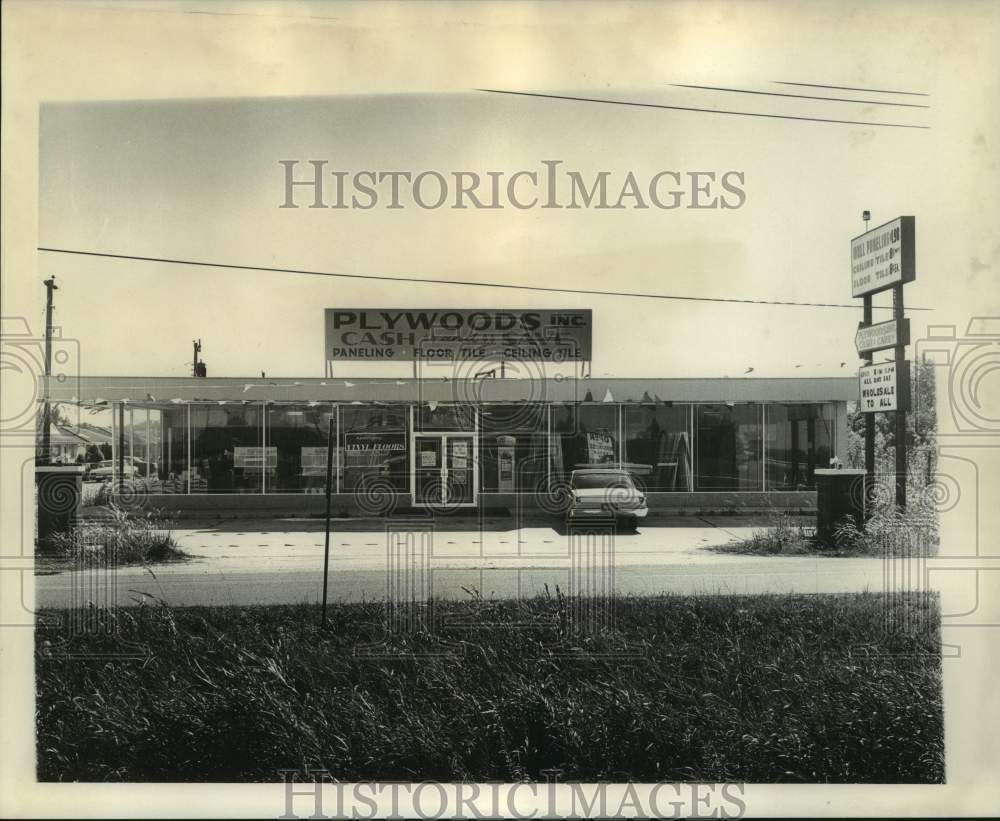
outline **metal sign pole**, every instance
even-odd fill
[[[329,562],[330,540],[331,506],[333,477],[334,439],[334,418],[329,418],[327,460],[326,493],[325,536],[322,596],[322,607],[321,623],[324,628],[327,622],[328,576]]]
[[[904,315],[903,285],[915,280],[915,217],[902,216],[851,240],[851,269],[852,295],[864,298],[864,319],[855,336],[855,344],[865,363],[859,374],[861,409],[865,416],[865,519],[870,518],[875,466],[875,413],[893,414],[895,434],[895,507],[905,510],[907,470],[906,414],[910,404],[909,369],[904,350],[909,341],[909,324]],[[876,325],[872,324],[872,295],[890,288],[892,292],[893,320]],[[875,350],[894,350],[893,360],[875,366],[873,356]],[[862,214],[867,227],[870,211]],[[895,384],[890,387],[885,384],[891,376]]]
[[[866,522],[872,516],[872,496],[875,479],[875,415],[871,413],[865,413],[865,467],[864,490],[864,518]],[[870,326],[872,322],[872,294],[863,296],[863,322],[865,326]],[[864,365],[871,365],[873,361],[873,353],[869,350],[864,357]]]
[[[909,395],[903,395],[903,390],[908,392],[909,384],[903,378],[906,365],[904,345],[898,345],[894,347],[897,379],[896,389],[897,397],[897,409],[895,413],[895,495],[896,505],[899,510],[906,510],[907,459],[906,426],[906,414],[909,403]],[[904,317],[903,284],[898,284],[893,287],[893,315],[899,326],[903,325]],[[898,341],[904,341],[901,337]]]

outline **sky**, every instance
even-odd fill
[[[340,307],[591,308],[594,313],[594,376],[663,376],[818,376],[854,374],[859,363],[852,343],[861,305],[849,292],[849,240],[864,230],[860,212],[870,209],[872,227],[904,213],[916,216],[917,280],[905,289],[911,312],[915,340],[934,324],[965,324],[971,292],[978,310],[1000,310],[995,281],[1000,248],[982,206],[996,192],[995,109],[982,104],[999,90],[996,76],[981,71],[976,27],[933,11],[885,36],[894,3],[836,20],[805,4],[781,21],[751,14],[752,4],[726,6],[725,25],[682,4],[657,12],[659,26],[622,35],[628,19],[609,20],[605,37],[581,24],[570,65],[543,60],[543,45],[556,43],[567,21],[552,18],[546,25],[470,26],[460,40],[449,26],[428,26],[422,55],[459,43],[469,82],[430,89],[362,77],[380,35],[354,19],[318,30],[297,20],[273,24],[295,82],[293,94],[238,94],[205,79],[198,95],[160,89],[156,99],[42,100],[39,110],[38,246],[73,250],[341,273],[724,298],[849,304],[855,308],[817,308],[610,297],[334,278],[38,253],[38,273],[58,277],[56,324],[80,346],[81,373],[179,376],[190,372],[191,340],[200,337],[210,376],[323,376],[323,309]],[[283,160],[323,159],[336,171],[543,171],[542,160],[557,160],[586,177],[610,171],[613,191],[630,170],[642,182],[661,171],[741,172],[746,201],[741,208],[707,210],[425,209],[285,209]],[[929,126],[918,129],[827,123],[486,93],[475,88],[497,88],[658,105]],[[497,39],[521,43],[497,71],[481,70],[472,45]],[[340,45],[345,38],[358,60],[351,71],[305,71],[337,64],[309,50],[317,41]],[[406,364],[337,363],[337,373],[393,376],[410,370]],[[907,95],[788,86],[776,80],[912,92]],[[944,26],[957,47],[927,53],[928,33]],[[770,92],[758,95],[674,87],[673,82]],[[862,103],[769,96],[778,92],[844,98]],[[874,102],[903,102],[928,108],[878,105]],[[39,283],[32,295],[38,309],[44,291]]]

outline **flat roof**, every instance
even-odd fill
[[[248,401],[296,402],[319,401],[347,403],[356,401],[407,402],[584,402],[784,402],[857,401],[859,388],[857,377],[725,378],[493,378],[467,379],[433,378],[289,378],[85,376],[49,377],[51,401],[87,403],[124,400],[142,406],[166,406],[189,402]]]

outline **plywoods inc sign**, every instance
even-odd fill
[[[902,216],[851,240],[851,261],[852,295],[858,297],[877,292],[898,284],[915,280],[914,216]]]
[[[345,309],[325,310],[325,347],[327,360],[382,361],[411,361],[419,359],[469,360],[501,357],[531,361],[589,360],[591,356],[592,314],[591,310],[449,309]]]

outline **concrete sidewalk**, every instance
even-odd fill
[[[433,558],[453,562],[527,561],[568,556],[568,538],[565,528],[557,521],[540,517],[522,520],[523,527],[514,528],[507,516],[481,519],[394,520],[388,525],[383,520],[333,519],[331,527],[331,554],[353,567],[384,566],[388,526],[395,531],[430,533]],[[258,520],[236,519],[183,523],[188,526],[172,530],[182,549],[207,561],[226,559],[253,563],[267,560],[277,567],[294,566],[295,562],[315,556],[315,550],[324,546],[324,520],[295,518]],[[615,535],[616,558],[621,562],[655,561],[676,564],[712,562],[734,558],[704,548],[744,539],[763,526],[758,520],[723,517],[713,519],[671,517],[653,526],[643,524],[634,532],[620,532]]]
[[[330,600],[356,601],[386,598],[392,568],[396,584],[404,577],[418,597],[467,598],[473,589],[485,596],[506,597],[533,595],[546,588],[573,591],[584,570],[590,584],[611,584],[620,594],[850,592],[881,589],[884,565],[878,558],[760,557],[719,553],[707,548],[749,536],[762,523],[734,517],[673,519],[614,536],[613,556],[606,552],[610,545],[591,539],[588,546],[577,541],[572,551],[566,532],[552,520],[537,520],[513,530],[508,519],[500,517],[474,522],[453,519],[433,524],[419,522],[406,532],[416,533],[410,546],[421,545],[419,560],[401,568],[399,552],[390,552],[384,521],[335,519],[330,542]],[[36,576],[36,606],[67,606],[87,600],[88,591],[96,588],[109,603],[136,604],[146,593],[177,605],[265,604],[315,602],[321,595],[324,534],[322,519],[245,520],[190,521],[173,533],[192,560],[155,566],[118,568],[110,586],[95,588],[89,570]]]

